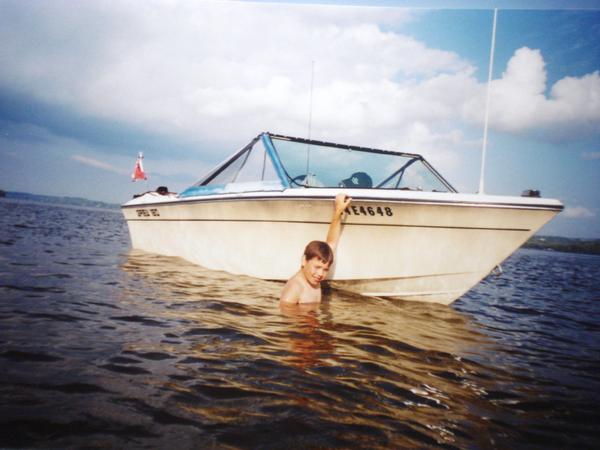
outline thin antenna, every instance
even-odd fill
[[[313,92],[314,84],[314,68],[315,64],[314,59],[311,63],[311,78],[310,89],[309,106],[308,129],[308,139],[311,139],[312,117]],[[307,147],[306,175],[304,182],[305,186],[308,186],[309,175],[310,155],[310,144],[308,144]]]
[[[478,194],[484,194],[484,174],[487,143],[488,131],[489,114],[490,90],[493,70],[493,66],[495,46],[496,26],[498,9],[494,8],[493,24],[492,37],[490,55],[487,89],[485,110],[484,131],[481,163],[480,180]]]
[[[310,90],[309,107],[308,128],[308,139],[312,138],[311,137],[312,117],[313,90],[314,86],[314,68],[315,64],[314,59],[311,63],[311,77]]]

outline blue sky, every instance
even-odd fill
[[[546,234],[600,239],[600,2],[561,2],[407,2],[398,1],[265,2],[180,1],[132,2],[74,1],[30,2],[0,0],[0,189],[54,195],[66,195],[122,203],[134,193],[164,184],[178,192],[197,180],[210,167],[263,131],[306,136],[312,61],[315,65],[312,122],[312,138],[422,153],[462,192],[475,192],[478,187],[485,96],[493,11],[487,7],[499,6],[490,116],[485,193],[515,195],[532,187],[564,202],[567,209],[542,230]],[[151,174],[148,184],[132,183],[129,177],[138,151],[145,152],[145,168]]]

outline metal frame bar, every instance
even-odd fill
[[[300,138],[270,133],[266,133],[272,138],[291,141],[311,145],[315,145],[333,147],[342,149],[359,151],[384,154],[397,155],[412,157],[422,157],[421,155],[409,153],[386,150],[365,147],[340,144],[324,141]]]
[[[279,177],[285,188],[290,188],[289,177],[282,165],[275,148],[270,138],[271,135],[268,133],[261,133],[260,137],[271,160]]]
[[[376,184],[375,188],[380,188],[386,183],[391,180],[402,172],[408,167],[418,160],[420,160],[423,158],[413,158],[408,161],[401,167],[377,185]],[[396,185],[396,189],[397,189],[403,174],[399,177],[398,183],[397,181]]]
[[[251,142],[235,153],[229,157],[223,162],[221,163],[214,169],[193,185],[196,186],[201,186],[206,184],[209,182],[222,172],[245,151],[250,147],[251,147],[257,142],[261,135],[257,135]]]

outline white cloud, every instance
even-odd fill
[[[518,49],[509,61],[507,68],[500,79],[493,80],[491,87],[490,114],[490,127],[509,132],[520,132],[535,129],[549,129],[554,134],[567,134],[573,136],[582,131],[597,133],[600,125],[600,75],[598,71],[579,77],[566,77],[556,82],[550,90],[550,95],[546,97],[547,77],[543,56],[539,50],[523,47]],[[484,97],[480,94],[467,101],[465,116],[475,122],[479,122],[483,119]],[[483,91],[484,86],[478,88]]]
[[[87,2],[74,9],[67,3],[58,1],[50,3],[6,3],[10,13],[0,19],[0,48],[10,64],[0,64],[0,84],[95,116],[116,120],[165,132],[213,139],[223,135],[246,139],[261,130],[275,128],[290,133],[305,133],[307,120],[311,61],[315,61],[314,126],[331,135],[342,135],[349,129],[356,135],[365,136],[368,128],[396,128],[415,114],[417,120],[428,117],[427,108],[435,117],[445,112],[438,104],[419,106],[419,97],[410,93],[419,80],[446,73],[472,72],[473,68],[455,53],[429,48],[410,36],[382,29],[387,24],[397,28],[418,13],[401,8],[385,8],[186,1],[133,4],[121,2],[107,6],[102,2]]]
[[[114,202],[120,202],[145,188],[137,183],[131,183],[130,175],[134,168],[137,152],[133,150],[128,156],[106,152],[106,148],[57,135],[46,129],[35,125],[11,123],[0,121],[0,152],[0,179],[5,190],[21,191],[54,195],[69,195]],[[161,185],[166,185],[174,191],[182,191],[212,167],[192,155],[189,159],[171,158],[167,152],[145,151],[144,168],[149,176],[150,187],[154,188]],[[99,170],[87,170],[88,166]]]
[[[594,151],[592,152],[584,152],[582,155],[583,159],[590,160],[600,160],[600,151]]]
[[[294,135],[305,135],[307,130],[311,61],[316,61],[313,115],[313,137],[351,143],[429,153],[441,161],[442,169],[458,166],[457,152],[473,139],[463,131],[465,122],[481,125],[486,86],[475,79],[475,67],[455,53],[432,48],[402,32],[402,26],[422,13],[401,8],[348,7],[315,5],[197,1],[116,2],[88,1],[73,8],[71,2],[58,0],[51,2],[4,1],[0,24],[0,86],[90,115],[172,135],[207,141],[227,140],[243,143],[264,129]],[[579,78],[566,77],[555,84],[546,96],[546,74],[542,52],[524,47],[516,51],[501,78],[493,82],[491,127],[510,132],[521,132],[543,128],[597,131],[600,118],[600,76],[598,71]]]
[[[93,158],[81,155],[71,155],[71,159],[72,159],[82,164],[103,170],[119,174],[128,174],[124,169],[116,167],[110,164],[97,160]]]
[[[592,218],[596,216],[594,212],[584,207],[580,206],[576,206],[574,207],[566,207],[562,214],[563,217],[571,219],[587,219]]]

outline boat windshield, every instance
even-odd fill
[[[195,184],[181,193],[179,197],[186,197],[230,193],[273,191],[282,191],[285,187],[282,181],[283,175],[278,172],[260,134],[253,141]]]
[[[281,162],[285,174],[289,179],[290,187],[331,187],[396,189],[441,192],[457,192],[420,155],[400,153],[308,141],[290,139],[271,135],[271,141]]]
[[[320,187],[395,189],[441,192],[456,192],[420,155],[401,153],[324,143],[263,133],[195,184],[181,193],[179,197],[185,197],[231,193],[273,191],[281,191],[287,188]]]

